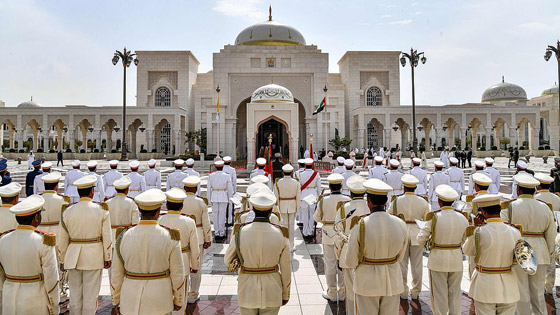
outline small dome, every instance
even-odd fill
[[[294,101],[293,95],[291,91],[284,87],[279,85],[273,84],[269,84],[256,89],[253,93],[251,97],[251,102],[256,103],[260,103],[273,102],[277,103],[280,102],[293,103]]]
[[[22,103],[17,106],[19,108],[28,108],[41,107],[43,106],[39,104],[31,100],[32,101],[27,101]]]
[[[559,93],[559,87],[558,85],[554,85],[549,88],[545,89],[542,93],[542,96],[546,95],[557,94]]]
[[[269,9],[269,20],[248,27],[240,32],[235,41],[235,45],[306,45],[305,37],[296,29],[288,25],[282,24],[272,20],[272,16],[271,9]]]
[[[508,101],[527,100],[527,95],[524,89],[516,84],[505,82],[502,77],[502,82],[497,84],[490,87],[485,90],[482,96],[482,102],[491,102]]]

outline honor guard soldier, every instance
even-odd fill
[[[554,163],[555,167],[551,169],[550,174],[550,176],[554,178],[554,182],[551,186],[551,191],[554,192],[560,192],[560,157],[555,157],[554,159]]]
[[[161,175],[160,171],[156,170],[156,160],[152,159],[150,159],[147,164],[148,164],[149,169],[143,174],[145,180],[146,186],[146,190],[157,188],[155,189],[161,189]]]
[[[461,314],[461,282],[463,271],[463,255],[461,249],[466,238],[465,231],[469,223],[463,214],[452,207],[453,202],[460,196],[451,186],[445,184],[435,187],[435,193],[438,198],[438,202],[441,210],[428,213],[426,217],[426,223],[419,233],[417,238],[419,245],[423,247],[429,241],[430,252],[427,266],[429,270],[431,303],[434,314]]]
[[[332,173],[339,173],[341,174],[345,172],[345,166],[344,168],[345,158],[341,156],[338,156],[337,159],[337,167],[332,170]]]
[[[64,183],[64,195],[70,197],[71,203],[75,203],[79,201],[79,196],[77,192],[77,188],[73,184],[76,180],[84,176],[84,172],[80,171],[80,166],[81,162],[78,160],[74,160],[72,163],[72,170],[66,173]]]
[[[208,199],[211,203],[215,236],[216,240],[222,241],[227,238],[225,227],[226,222],[227,208],[229,202],[234,193],[231,183],[231,179],[229,175],[223,171],[224,161],[215,161],[214,165],[216,168],[216,172],[211,173],[208,178],[207,185],[207,193]]]
[[[399,261],[403,257],[408,241],[406,225],[401,219],[391,215],[385,211],[385,206],[388,200],[388,194],[393,188],[379,179],[370,179],[365,181],[363,185],[367,190],[367,201],[371,214],[363,218],[355,217],[351,225],[352,229],[349,238],[346,259],[346,263],[349,268],[355,268],[355,274],[353,287],[355,294],[355,314],[398,314],[399,306],[399,295],[404,291]]]
[[[230,175],[230,176],[232,187],[234,194],[237,192],[237,176],[235,168],[234,169],[231,165],[232,160],[230,156],[226,156],[223,158],[224,164],[224,166],[223,171],[228,174]],[[233,225],[234,207],[232,202],[230,201],[228,205],[227,222],[228,225]]]
[[[347,179],[355,174],[353,170],[354,164],[355,164],[353,160],[349,159],[348,159],[344,161],[345,171],[341,174],[343,177],[342,185],[342,189],[341,191],[343,195],[349,196],[350,192],[346,184]]]
[[[354,273],[352,268],[350,268],[346,262],[347,242],[344,238],[349,237],[351,230],[351,223],[354,217],[366,216],[370,213],[367,202],[364,198],[366,190],[363,184],[365,179],[357,174],[348,179],[347,184],[350,190],[350,195],[351,201],[340,203],[337,206],[337,214],[335,222],[339,222],[337,226],[338,230],[344,235],[337,233],[335,236],[335,249],[337,256],[339,266],[342,270],[346,295],[346,315],[354,315],[355,310],[353,285],[354,281]]]
[[[383,180],[384,176],[388,173],[387,169],[383,166],[383,160],[384,160],[382,156],[376,156],[374,157],[375,167],[369,169],[368,175],[369,179],[375,178],[378,179]]]
[[[123,174],[117,170],[119,160],[112,160],[109,162],[110,168],[110,170],[106,173],[105,173],[103,177],[103,181],[105,189],[105,199],[109,199],[115,196],[116,195],[116,191],[113,185],[113,182],[123,176]]]
[[[10,176],[6,174],[8,173],[7,168],[7,164],[5,163],[0,163],[0,187],[8,184],[12,182],[12,180]]]
[[[285,164],[282,168],[284,177],[276,181],[274,188],[274,193],[278,201],[278,206],[279,212],[282,218],[282,224],[288,228],[289,234],[290,248],[294,250],[294,236],[295,214],[300,208],[301,198],[300,200],[301,188],[300,182],[292,177],[293,167],[289,164]]]
[[[187,170],[186,168],[185,173],[186,174],[189,176],[196,176],[200,177],[200,173],[195,170],[194,171],[194,166],[195,162],[194,159],[190,158],[186,161]],[[200,187],[200,183],[197,188],[196,195],[199,196],[200,196],[201,192]]]
[[[478,205],[480,214],[475,220],[475,225],[467,228],[467,239],[463,248],[464,254],[475,258],[476,269],[471,280],[469,295],[474,301],[476,313],[481,315],[500,314],[513,315],[520,296],[516,277],[512,270],[514,252],[517,241],[521,240],[521,234],[516,228],[504,223],[500,217],[500,196],[495,194],[484,194],[475,197],[473,201]]]
[[[25,188],[26,192],[26,196],[30,196],[34,194],[34,183],[35,177],[41,174],[42,174],[41,167],[41,160],[36,160],[32,162],[33,170],[27,173],[26,177]]]
[[[173,311],[179,311],[184,304],[185,280],[185,272],[182,258],[180,232],[175,229],[160,225],[157,220],[160,213],[161,207],[166,198],[165,193],[157,189],[150,189],[138,195],[134,200],[138,206],[142,217],[138,225],[127,229],[119,229],[115,247],[116,256],[114,260],[111,283],[113,290],[112,300],[116,314],[169,314]]]
[[[183,187],[182,180],[188,176],[188,174],[184,173],[182,170],[185,163],[184,160],[180,159],[175,159],[174,164],[175,170],[167,176],[167,188],[165,189],[169,190],[172,188],[176,187],[180,188]]]
[[[184,189],[174,188],[166,192],[167,200],[166,206],[168,211],[165,215],[160,216],[158,221],[162,225],[176,229],[180,232],[181,244],[181,249],[185,274],[185,284],[183,289],[186,297],[189,287],[189,276],[200,273],[200,260],[198,234],[195,219],[181,212],[183,208],[185,200],[187,196]],[[184,303],[182,308],[179,314],[185,314],[185,307],[187,303]]]
[[[527,172],[528,165],[525,161],[519,160],[516,165],[517,165],[517,169],[516,174],[523,174],[532,175]],[[517,187],[517,183],[514,175],[512,182],[512,199],[517,199],[518,197]]]
[[[468,194],[473,194],[474,192],[474,182],[472,176],[476,173],[481,173],[488,176],[488,173],[484,171],[485,163],[484,161],[478,160],[474,162],[475,168],[475,172],[472,173],[469,177],[468,190]]]
[[[13,182],[0,188],[0,195],[2,202],[0,209],[0,234],[6,232],[6,231],[15,229],[18,225],[18,224],[13,214],[9,212],[10,207],[18,203],[20,194],[23,187],[17,182]]]
[[[553,178],[543,173],[536,173],[534,177],[541,183],[537,188],[537,192],[534,198],[543,201],[552,206],[553,213],[558,213],[555,211],[560,211],[560,198],[557,194],[550,192],[550,187],[554,180]],[[556,263],[554,259],[551,259],[551,262],[547,269],[547,272],[545,284],[545,293],[552,295],[555,281],[555,275]]]
[[[459,198],[463,195],[465,188],[464,172],[461,168],[457,167],[458,162],[459,162],[457,158],[453,157],[452,156],[449,160],[451,165],[449,169],[447,169],[447,174],[449,178],[449,185],[455,189],[456,190],[460,197]]]
[[[235,225],[233,238],[226,252],[224,260],[231,270],[239,269],[237,297],[241,315],[260,314],[278,314],[280,306],[287,304],[290,297],[291,275],[291,261],[290,246],[288,238],[288,228],[270,223],[269,218],[276,200],[273,194],[262,192],[251,196],[250,203],[255,213],[255,219],[251,223]]]
[[[265,158],[258,158],[256,161],[257,164],[257,168],[252,171],[250,175],[250,180],[254,177],[259,175],[263,175],[269,178],[269,182],[268,185],[271,190],[272,190],[272,185],[271,174],[270,174],[264,170],[266,163],[267,162]]]
[[[396,160],[392,158],[389,162],[390,167],[390,171],[384,175],[383,181],[393,188],[393,189],[388,195],[389,200],[392,200],[392,195],[398,196],[403,192],[401,178],[404,175],[398,170],[400,163]]]
[[[518,279],[520,294],[520,300],[517,304],[517,310],[518,314],[547,314],[546,304],[544,297],[546,272],[551,260],[551,256],[554,250],[556,233],[556,226],[552,211],[546,203],[532,198],[535,192],[535,188],[541,183],[529,174],[521,173],[514,176],[514,179],[517,183],[517,192],[520,198],[511,201],[507,204],[507,208],[501,211],[501,216],[504,221],[521,226],[521,234],[524,240],[528,242],[533,249],[538,262],[538,267],[535,275],[528,275],[518,266],[513,267]]]
[[[96,161],[88,161],[87,166],[89,171],[90,172],[85,175],[91,175],[96,176],[97,180],[93,190],[94,194],[92,200],[93,202],[100,203],[105,200],[105,190],[103,182],[102,177],[96,173],[98,162]]]
[[[61,262],[63,263],[62,270],[68,270],[68,281],[71,294],[69,306],[71,314],[95,314],[97,307],[97,300],[101,283],[101,273],[103,268],[108,269],[111,265],[111,253],[112,241],[110,215],[106,203],[99,204],[92,201],[95,186],[99,181],[99,177],[94,175],[87,175],[74,182],[80,196],[80,200],[66,209],[62,214],[60,224],[62,228],[58,237]]]
[[[42,169],[43,173],[35,177],[33,186],[34,194],[42,194],[45,189],[44,184],[44,183],[41,179],[41,177],[46,175],[46,174],[50,173],[52,167],[52,163],[50,162],[46,162],[42,164]]]
[[[300,176],[301,172],[305,171],[305,160],[303,159],[298,159],[298,171],[297,169],[294,173],[294,177],[299,180],[300,180],[299,174]]]
[[[44,199],[44,206],[43,204],[44,211],[41,215],[42,219],[39,226],[40,230],[44,231],[51,234],[58,235],[59,233],[59,225],[62,212],[70,203],[70,198],[66,196],[62,196],[57,194],[59,182],[62,173],[55,171],[41,177],[41,178],[44,183],[45,190],[42,195]]]
[[[489,187],[488,192],[491,194],[498,194],[499,192],[501,180],[500,172],[496,169],[493,167],[494,161],[495,160],[489,157],[488,157],[486,158],[485,159],[486,167],[485,171],[491,179],[492,183]]]
[[[417,195],[422,196],[426,196],[427,194],[428,182],[428,176],[426,171],[420,167],[421,161],[421,159],[417,158],[413,158],[412,162],[413,166],[413,168],[408,172],[411,176],[412,175],[418,179],[418,183],[416,186],[416,190],[413,192]]]
[[[346,202],[352,199],[341,193],[342,185],[344,180],[344,176],[336,173],[328,176],[327,179],[331,193],[329,195],[321,197],[318,202],[317,209],[314,215],[314,221],[322,223],[322,232],[323,258],[325,265],[325,273],[327,285],[327,290],[322,293],[323,298],[333,302],[340,301],[344,301],[346,296],[345,292],[344,277],[341,269],[338,268],[338,261],[335,253],[334,242],[335,233],[333,227],[337,212],[337,207],[339,202]]]
[[[410,174],[406,174],[401,177],[404,189],[404,194],[396,197],[390,204],[388,211],[391,214],[404,218],[408,232],[409,237],[404,255],[400,263],[403,281],[404,291],[401,295],[401,299],[407,300],[409,291],[407,280],[409,259],[412,278],[412,286],[410,289],[411,298],[416,301],[421,291],[422,281],[422,260],[424,247],[420,246],[417,240],[419,229],[416,220],[422,221],[430,210],[430,206],[426,199],[414,193],[419,183],[417,178]]]
[[[113,182],[117,195],[110,199],[106,202],[109,209],[109,211],[113,241],[116,237],[116,231],[120,228],[127,228],[134,225],[137,225],[139,221],[139,213],[138,208],[133,199],[127,196],[131,182],[130,178],[127,176],[123,176]]]
[[[196,224],[199,246],[199,261],[202,262],[204,257],[204,250],[209,248],[211,244],[211,227],[209,221],[207,206],[206,202],[195,194],[200,184],[200,178],[197,176],[189,176],[183,180],[183,183],[186,195],[181,212],[194,219]],[[199,300],[199,291],[201,280],[201,271],[193,274],[189,273],[189,285],[187,297],[187,302],[190,304],[194,303]]]
[[[41,221],[41,212],[44,202],[43,196],[33,195],[16,205],[10,208],[10,212],[16,218],[18,225],[15,230],[0,235],[0,264],[2,268],[0,278],[2,309],[3,314],[23,314],[46,315],[59,314],[59,303],[60,297],[57,289],[59,280],[55,246],[56,242],[54,234],[43,232],[36,229]]]
[[[319,173],[313,169],[313,159],[306,157],[305,162],[306,170],[300,173],[301,195],[302,200],[311,194],[316,201],[321,192],[321,185]],[[308,239],[312,238],[314,234],[314,223],[313,216],[315,212],[316,204],[310,204],[304,201],[300,203],[300,219],[303,224],[303,238]]]
[[[430,176],[429,183],[429,189],[428,193],[429,201],[431,205],[431,211],[439,210],[440,206],[439,207],[438,197],[436,193],[435,194],[435,189],[440,185],[444,184],[449,185],[450,183],[449,176],[443,172],[444,163],[440,161],[435,161],[434,166],[435,172]]]
[[[129,166],[130,166],[131,171],[128,175],[131,181],[130,187],[129,188],[128,197],[133,198],[146,190],[146,185],[144,177],[138,173],[140,163],[136,160],[130,162]],[[182,189],[182,184],[180,188]]]

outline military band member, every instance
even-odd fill
[[[22,190],[22,186],[17,182],[13,182],[0,188],[0,195],[2,202],[0,209],[0,234],[5,232],[17,228],[18,224],[13,214],[9,212],[10,207],[18,203],[20,194]]]
[[[200,173],[195,170],[194,171],[194,166],[195,162],[194,159],[190,158],[186,160],[186,164],[187,168],[185,171],[185,175],[186,174],[189,176],[196,176],[200,177]],[[197,188],[196,195],[199,196],[200,196],[201,192],[200,187],[200,183]]]
[[[185,163],[184,160],[180,159],[175,159],[174,164],[175,170],[167,176],[167,188],[165,189],[169,190],[172,188],[176,187],[180,188],[183,187],[182,180],[188,176],[188,174],[184,173],[182,170]]]
[[[321,185],[319,173],[313,169],[313,159],[306,157],[305,162],[306,170],[300,173],[301,195],[301,200],[311,194],[316,200],[321,193]],[[315,212],[316,204],[311,205],[305,201],[300,203],[300,219],[303,224],[303,238],[308,239],[312,238],[314,234],[314,223],[313,216]]]
[[[185,282],[184,289],[186,297],[189,287],[189,275],[199,273],[200,267],[200,261],[198,235],[195,220],[189,216],[181,212],[184,205],[184,201],[187,196],[184,189],[174,188],[166,192],[167,200],[166,206],[168,211],[165,215],[160,216],[159,223],[165,226],[176,229],[180,232],[181,242],[181,249],[185,274]],[[186,303],[184,303],[182,309],[176,314],[185,314],[185,309]]]
[[[106,202],[109,209],[109,211],[113,241],[116,237],[116,231],[120,228],[127,228],[134,225],[137,225],[139,221],[139,213],[138,208],[133,199],[127,196],[131,181],[128,176],[124,176],[112,182],[116,191],[116,196],[110,199]]]
[[[533,198],[535,192],[535,188],[541,183],[532,176],[525,173],[521,173],[514,176],[514,179],[517,183],[517,191],[519,198],[508,203],[507,208],[501,211],[501,216],[504,221],[513,224],[521,226],[521,234],[524,240],[528,242],[533,249],[538,262],[538,267],[535,275],[528,275],[517,265],[513,268],[518,280],[520,295],[520,300],[517,304],[517,310],[518,314],[547,314],[546,304],[544,299],[545,281],[547,267],[550,263],[552,254],[554,250],[554,243],[556,235],[556,223],[555,225],[553,214],[548,205]]]
[[[223,167],[224,172],[230,175],[231,182],[233,187],[232,188],[234,193],[234,195],[237,190],[237,174],[235,169],[231,165],[232,158],[230,156],[226,156],[223,158],[224,164],[224,169]],[[233,224],[234,209],[233,204],[230,199],[229,205],[228,203],[227,224],[230,226],[234,225]]]
[[[450,185],[443,184],[436,187],[435,190],[441,210],[429,213],[426,217],[427,223],[421,230],[417,238],[419,245],[423,247],[430,240],[430,252],[428,262],[432,308],[435,315],[444,314],[461,314],[461,282],[463,271],[463,257],[461,249],[466,237],[465,231],[469,223],[463,214],[452,207],[453,202],[460,196]]]
[[[374,178],[378,179],[383,180],[384,177],[386,173],[388,173],[387,169],[383,166],[383,160],[384,160],[382,156],[375,156],[374,159],[375,167],[369,169],[368,176],[370,179]]]
[[[328,176],[327,180],[329,184],[330,195],[324,196],[318,201],[317,209],[314,215],[314,221],[322,223],[322,232],[323,258],[325,265],[325,273],[327,285],[327,290],[322,293],[323,298],[333,302],[345,300],[346,294],[345,295],[344,277],[341,270],[338,269],[338,261],[335,253],[334,242],[334,237],[335,233],[333,227],[337,212],[337,207],[339,202],[344,202],[352,200],[341,193],[342,183],[345,178],[339,174],[335,173]]]
[[[463,248],[464,254],[475,258],[476,269],[471,280],[469,295],[474,301],[476,313],[482,315],[498,314],[511,315],[515,313],[516,304],[520,297],[516,277],[512,270],[514,251],[517,241],[521,239],[521,234],[516,228],[504,223],[500,217],[500,196],[495,194],[483,194],[475,197],[473,201],[478,205],[480,215],[475,218],[475,225],[467,228],[467,239]]]
[[[166,196],[160,189],[151,189],[138,195],[134,200],[137,204],[142,216],[138,225],[118,232],[115,250],[116,256],[114,260],[111,283],[113,290],[112,300],[116,314],[169,314],[173,311],[179,311],[184,304],[184,297],[185,273],[181,250],[180,234],[178,230],[159,225],[157,219]]]
[[[428,193],[429,201],[431,205],[431,211],[435,211],[440,209],[439,200],[435,190],[438,186],[443,184],[448,185],[450,184],[449,176],[443,171],[443,166],[444,166],[443,162],[439,161],[435,161],[434,166],[435,172],[430,176],[429,183],[429,189]]]
[[[78,179],[85,175],[80,169],[81,162],[78,160],[74,160],[72,163],[72,170],[66,173],[64,183],[64,195],[70,197],[71,203],[75,203],[79,201],[79,196],[77,192],[77,188],[72,184]]]
[[[105,173],[103,177],[103,181],[105,189],[105,199],[109,199],[115,196],[116,195],[116,191],[113,185],[113,182],[123,176],[123,174],[117,170],[118,166],[118,160],[112,160],[109,162],[110,170],[106,173]]]
[[[420,167],[421,161],[421,159],[417,158],[413,158],[412,160],[413,168],[408,173],[412,175],[418,179],[418,183],[416,186],[416,190],[413,192],[417,195],[422,196],[426,196],[427,194],[428,182],[428,176],[426,170],[425,170]]]
[[[403,190],[402,185],[401,178],[404,174],[398,170],[400,162],[395,159],[392,159],[389,161],[390,171],[384,175],[383,181],[394,189],[387,195],[390,201],[393,195],[401,195]]]
[[[146,190],[146,183],[144,177],[138,173],[138,171],[140,164],[138,161],[134,160],[129,163],[131,171],[128,175],[131,181],[129,188],[128,197],[133,198]],[[180,188],[182,189],[182,185]]]
[[[491,179],[492,183],[489,187],[488,192],[491,194],[498,194],[499,192],[501,180],[500,172],[495,168],[493,166],[494,162],[494,158],[487,157],[486,159],[485,157],[486,168],[485,170],[488,175]]]
[[[553,178],[543,173],[536,173],[534,177],[541,183],[537,188],[537,192],[535,196],[535,199],[543,201],[552,206],[553,213],[557,213],[557,211],[560,211],[560,198],[557,194],[550,192],[550,187],[554,180]],[[551,262],[547,269],[547,273],[545,283],[545,294],[552,294],[554,286],[555,280],[555,275],[556,263],[554,259],[551,259]]]
[[[89,172],[87,175],[91,175],[96,176],[97,180],[93,190],[94,194],[92,200],[94,202],[100,203],[101,202],[105,200],[105,190],[103,182],[102,177],[96,173],[97,165],[98,165],[97,161],[88,161],[87,165]]]
[[[80,200],[66,209],[62,214],[60,234],[58,237],[60,254],[62,265],[61,270],[68,270],[69,289],[71,293],[70,302],[70,313],[75,314],[95,314],[97,309],[97,300],[100,288],[102,269],[111,267],[111,250],[112,244],[111,225],[108,208],[105,203],[101,204],[92,201],[95,185],[100,182],[96,175],[87,175],[74,182],[80,196]]]
[[[290,248],[294,250],[294,236],[295,214],[300,208],[301,198],[300,200],[301,188],[300,182],[292,177],[293,169],[292,165],[286,163],[282,168],[284,177],[275,182],[274,191],[278,204],[279,212],[282,218],[282,222],[284,226],[288,227],[289,233]]]
[[[262,175],[266,176],[269,180],[268,185],[271,190],[272,190],[272,179],[271,174],[270,174],[264,170],[267,160],[264,158],[259,158],[256,160],[257,168],[252,171],[250,175],[250,179],[251,179],[256,176],[261,175]]]
[[[52,167],[52,163],[50,162],[46,162],[42,164],[42,169],[43,173],[38,175],[34,178],[34,183],[33,187],[34,194],[42,194],[44,190],[45,190],[43,180],[42,182],[41,177],[46,175],[46,174],[50,173]]]
[[[2,268],[0,275],[0,303],[3,314],[27,314],[48,315],[59,314],[59,302],[60,298],[58,289],[58,269],[55,246],[56,242],[54,235],[36,229],[41,221],[41,212],[44,202],[43,196],[33,195],[9,209],[11,213],[16,218],[18,225],[15,230],[0,235],[0,264]]]
[[[41,167],[42,160],[36,160],[32,162],[33,170],[27,173],[26,177],[25,188],[26,192],[26,196],[30,196],[34,194],[34,183],[35,177],[41,174],[42,174]]]
[[[59,235],[59,225],[62,212],[70,203],[70,198],[66,196],[62,196],[57,194],[59,182],[61,176],[60,172],[55,171],[41,177],[41,178],[44,183],[45,190],[42,195],[44,199],[44,206],[43,204],[44,211],[41,215],[42,219],[39,226],[39,229],[50,234]]]
[[[337,159],[337,167],[332,170],[332,173],[340,173],[340,174],[344,173],[345,169],[344,165],[345,159],[344,157],[340,156],[338,156]]]
[[[355,174],[353,170],[354,166],[354,161],[350,159],[346,159],[344,163],[345,169],[345,171],[341,174],[343,177],[342,188],[341,193],[346,196],[350,196],[350,192],[346,184],[347,179]]]
[[[183,207],[181,212],[189,216],[195,220],[199,245],[199,261],[202,263],[204,256],[204,250],[209,248],[211,244],[211,228],[209,220],[207,206],[206,202],[195,194],[200,184],[200,178],[197,176],[189,176],[183,180],[184,189],[187,195],[183,203]],[[187,302],[190,304],[194,303],[199,300],[199,291],[201,280],[201,272],[189,273],[189,285],[187,297]]]
[[[484,171],[485,163],[484,161],[478,160],[474,162],[475,168],[475,172],[472,173],[469,177],[468,190],[468,194],[473,194],[474,192],[474,182],[472,176],[476,173],[481,173],[488,176],[488,173]]]
[[[274,193],[266,185],[262,183],[255,183],[248,186],[247,191],[247,195],[249,199],[253,195],[259,193],[266,193],[271,194],[275,197]],[[237,214],[234,222],[243,224],[244,223],[248,223],[253,222],[256,213],[252,210],[247,210],[242,213]],[[272,214],[269,219],[271,223],[279,225],[281,224],[281,216],[278,211],[278,207],[276,203],[272,210]],[[251,209],[249,200],[247,203],[249,207],[248,209]]]
[[[484,173],[480,172],[481,173],[474,173],[470,176],[473,183],[474,187],[473,193],[466,196],[465,199],[467,205],[464,210],[464,212],[471,214],[471,212],[474,216],[478,215],[478,211],[477,204],[472,200],[477,196],[483,194],[488,194],[488,190],[492,182],[491,178]],[[472,224],[472,219],[469,215],[469,220]]]
[[[367,201],[371,214],[363,218],[354,218],[355,225],[350,234],[346,258],[347,267],[355,268],[355,273],[353,289],[355,293],[355,314],[398,314],[399,306],[399,295],[404,291],[399,261],[403,257],[408,240],[406,225],[401,219],[386,213],[385,208],[388,198],[388,194],[393,188],[379,179],[369,179],[363,184],[367,191]]]
[[[229,175],[223,171],[224,161],[215,161],[214,165],[217,170],[209,175],[207,183],[207,193],[208,199],[211,203],[215,235],[215,239],[219,241],[225,240],[227,237],[225,228],[227,207],[230,200],[234,193],[231,183],[231,179]]]
[[[460,196],[464,195],[463,194],[465,189],[464,172],[461,168],[457,167],[458,162],[459,162],[457,158],[453,157],[449,159],[451,167],[447,169],[447,173],[450,181],[449,185],[455,189],[459,195]]]
[[[157,188],[155,189],[161,189],[161,174],[159,170],[156,170],[156,160],[154,159],[150,159],[147,164],[148,164],[149,169],[143,174],[146,184],[146,190]]]
[[[250,202],[255,213],[255,218],[253,222],[245,224],[235,224],[234,237],[226,252],[224,260],[226,265],[233,266],[235,260],[239,266],[238,289],[238,303],[241,315],[256,314],[278,314],[280,307],[288,303],[290,296],[291,274],[291,263],[290,246],[288,238],[288,228],[270,223],[269,218],[276,200],[273,194],[264,192],[251,195]]]
[[[404,189],[404,194],[396,197],[390,204],[388,211],[391,214],[404,216],[409,238],[407,242],[406,250],[400,263],[403,281],[404,291],[401,295],[401,299],[408,299],[409,290],[407,280],[409,259],[412,278],[412,286],[410,289],[411,298],[416,301],[421,291],[422,281],[422,260],[424,248],[420,246],[417,240],[417,236],[419,232],[419,228],[415,220],[423,220],[430,210],[429,204],[423,197],[419,196],[414,193],[419,183],[417,178],[409,174],[404,174],[401,179]]]
[[[528,171],[527,173],[528,165],[525,161],[519,160],[516,165],[517,166],[516,175],[519,174],[526,174],[530,175]],[[518,197],[517,187],[517,183],[514,175],[512,182],[512,199],[517,199]]]

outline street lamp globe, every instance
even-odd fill
[[[400,62],[403,67],[406,65],[406,59],[403,55],[400,59]]]
[[[427,60],[427,59],[424,55],[421,59],[422,64],[425,64]]]
[[[116,54],[112,59],[113,66],[114,65],[116,65],[118,63],[119,59],[119,58]]]

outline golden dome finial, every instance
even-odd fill
[[[269,21],[272,21],[272,9],[270,4],[269,7]]]

